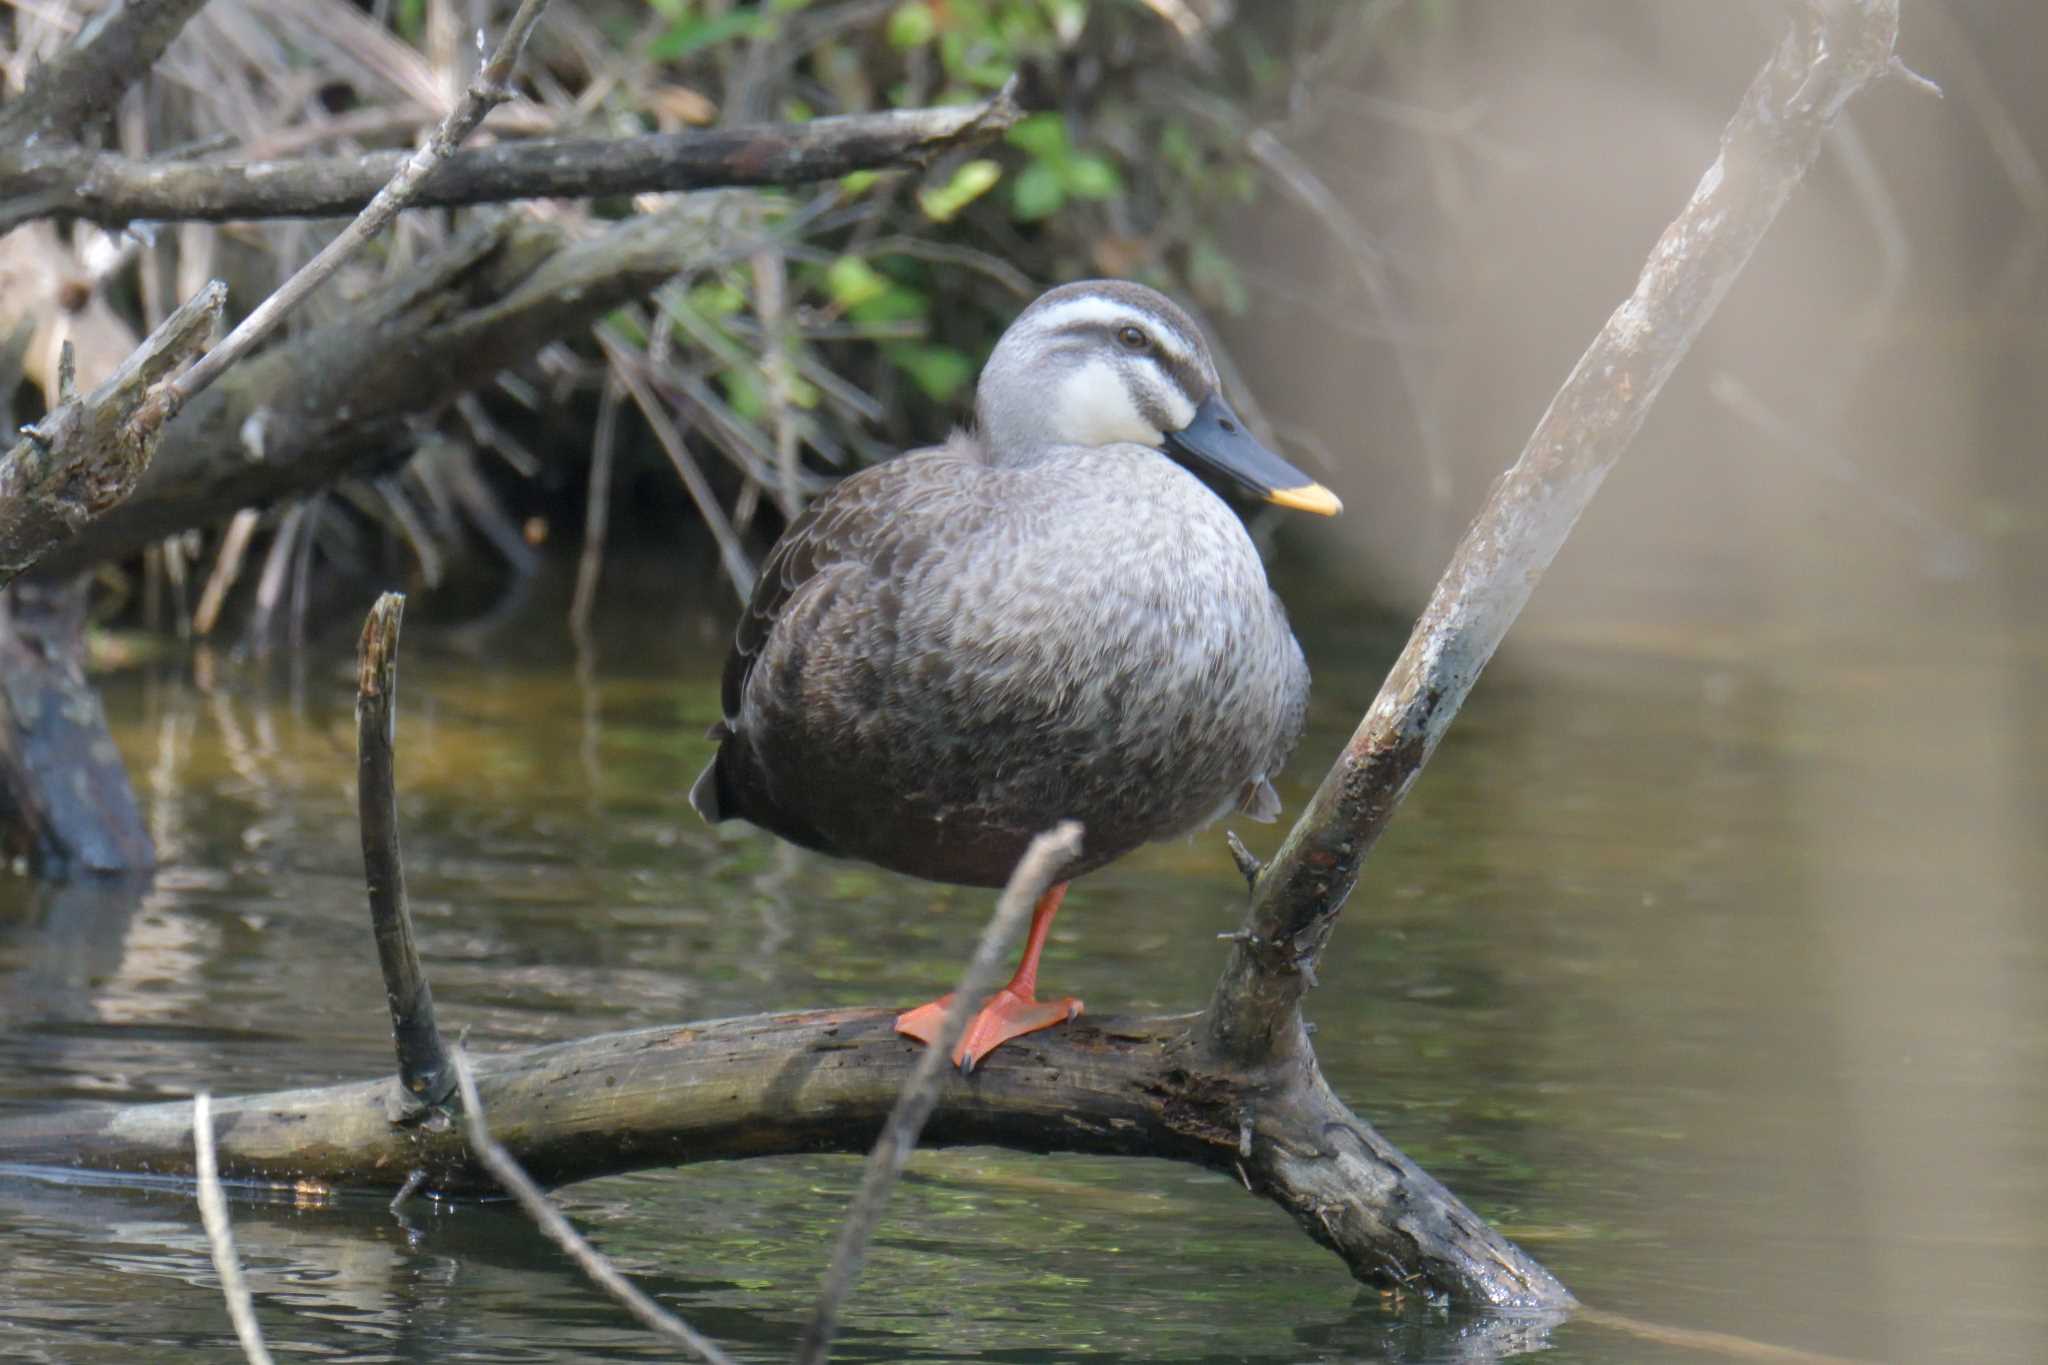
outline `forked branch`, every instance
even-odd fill
[[[1693,200],[1659,242],[1636,289],[1595,340],[1460,548],[1394,672],[1273,865],[1257,876],[1250,919],[1205,1015],[1150,1019],[1089,1018],[1011,1042],[966,1077],[945,1070],[926,1141],[1180,1159],[1227,1172],[1282,1206],[1367,1283],[1556,1316],[1574,1303],[1562,1285],[1361,1122],[1325,1085],[1300,1020],[1299,1001],[1364,859],[1566,534],[1816,153],[1824,127],[1851,94],[1892,67],[1898,0],[1815,0],[1748,92]],[[891,1009],[757,1016],[621,1034],[478,1060],[478,1079],[517,1159],[542,1182],[559,1183],[651,1165],[780,1153],[865,1150],[884,1129],[923,1050],[893,1035]],[[419,1171],[430,1188],[457,1194],[490,1190],[494,1181],[449,1125],[403,1123],[386,1110],[386,1081],[221,1101],[223,1166],[238,1179],[294,1183],[303,1195],[328,1186],[393,1187]],[[168,1172],[189,1170],[189,1110],[169,1104],[0,1117],[0,1162]]]
[[[1367,856],[1578,518],[1640,428],[1661,388],[1708,321],[1817,155],[1830,122],[1852,95],[1894,68],[1899,0],[1810,0],[1747,90],[1692,198],[1655,246],[1632,292],[1592,342],[1464,538],[1376,699],[1279,851],[1257,880],[1249,915],[1205,1018],[1209,1038],[1219,1052],[1243,1064],[1258,1064],[1301,1048],[1300,1001]]]

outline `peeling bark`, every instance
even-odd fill
[[[183,363],[203,350],[220,317],[226,298],[225,286],[215,281],[167,318],[108,379],[83,398],[60,392],[58,404],[43,420],[24,430],[21,439],[0,458],[0,587],[74,538],[89,524],[125,499],[142,479],[159,446],[168,411],[160,387]]]

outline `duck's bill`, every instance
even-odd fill
[[[1165,436],[1166,445],[1176,455],[1226,478],[1254,496],[1281,506],[1328,516],[1337,515],[1343,508],[1335,495],[1255,439],[1225,399],[1214,393],[1202,402],[1189,426]]]

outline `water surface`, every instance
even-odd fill
[[[1323,1066],[1357,1109],[1599,1308],[1647,1322],[1862,1358],[2014,1362],[2048,1356],[2048,1048],[2038,779],[2047,733],[2043,643],[1938,617],[1912,638],[1850,621],[1821,638],[1621,610],[1597,625],[1530,630],[1489,675],[1375,857],[1309,1000]],[[400,799],[410,886],[443,1023],[481,1050],[765,1009],[921,1000],[949,982],[991,905],[988,893],[920,884],[697,823],[682,795],[707,753],[726,605],[618,583],[594,656],[580,670],[551,595],[487,641],[409,622],[400,667]],[[216,659],[202,688],[183,659],[109,677],[106,698],[165,865],[146,889],[0,881],[0,1106],[155,1100],[364,1078],[392,1065],[354,833],[351,628],[299,671]],[[1455,1361],[1548,1345],[1554,1360],[1716,1359],[1700,1345],[1579,1319],[1550,1329],[1366,1293],[1284,1216],[1223,1178],[1172,1164],[969,1150],[919,1154],[872,1255],[839,1355],[872,1361]],[[234,1217],[262,1323],[280,1356],[353,1361],[666,1359],[508,1208],[237,1202]],[[220,1360],[234,1349],[189,1193],[0,1176],[0,1355],[44,1360]],[[658,1297],[747,1360],[787,1359],[859,1168],[851,1157],[718,1164],[593,1182],[561,1192],[571,1216]],[[1132,857],[1079,886],[1057,926],[1044,983],[1114,1013],[1198,1007],[1216,976],[1243,892],[1215,833]],[[1319,682],[1311,732],[1283,793],[1294,810],[1400,642],[1384,620],[1309,602],[1296,608]],[[1261,850],[1278,831],[1238,827]]]

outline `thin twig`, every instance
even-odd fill
[[[301,528],[306,526],[307,503],[295,502],[285,512],[273,536],[260,572],[247,635],[258,655],[267,654],[273,646],[278,611],[284,600]]]
[[[1000,966],[1039,897],[1081,850],[1082,826],[1068,820],[1036,836],[1021,859],[952,994],[937,1038],[923,1051],[868,1158],[861,1184],[844,1222],[811,1319],[797,1353],[798,1365],[823,1365],[837,1329],[838,1314],[860,1272],[866,1249],[893,1189],[937,1101],[942,1081],[951,1068],[951,1053],[965,1032],[969,1016],[994,983]]]
[[[459,1047],[452,1055],[452,1065],[462,1103],[464,1132],[471,1151],[546,1235],[568,1255],[592,1282],[607,1292],[646,1327],[678,1343],[712,1365],[732,1365],[732,1358],[677,1316],[653,1301],[609,1260],[582,1237],[506,1149],[491,1136],[471,1065]]]
[[[784,519],[794,519],[802,510],[803,498],[799,483],[798,444],[794,399],[790,379],[790,341],[786,333],[787,260],[782,253],[766,246],[752,258],[755,306],[762,330],[760,367],[765,381],[766,399],[773,421],[777,480],[775,488]]]
[[[212,383],[272,331],[293,308],[337,270],[344,261],[390,222],[412,198],[422,182],[481,121],[490,109],[510,98],[509,81],[514,67],[548,0],[523,0],[490,60],[479,70],[445,120],[347,227],[256,308],[220,343],[170,387],[176,403],[181,406]]]
[[[592,461],[588,479],[585,527],[569,618],[570,631],[580,644],[587,644],[607,535],[610,488],[621,396],[620,380],[608,376],[602,390],[592,444]]]
[[[431,991],[416,945],[400,854],[394,765],[396,652],[405,599],[402,594],[386,593],[373,606],[362,632],[358,662],[359,821],[371,918],[391,1015],[401,1083],[407,1095],[424,1106],[442,1106],[453,1092],[454,1082],[446,1045],[437,1027]]]
[[[194,633],[203,638],[212,633],[229,592],[240,577],[250,540],[260,519],[260,513],[252,508],[243,508],[232,518],[216,555],[214,568],[203,589],[193,619]]]
[[[246,1359],[253,1365],[270,1365],[271,1359],[254,1316],[252,1298],[240,1266],[218,1170],[209,1093],[201,1092],[192,1099],[192,1118],[199,1210],[230,1318]]]
[[[711,488],[688,451],[679,430],[641,372],[639,360],[607,327],[599,326],[594,332],[616,375],[626,387],[676,469],[718,547],[726,572],[742,602],[751,595],[755,569]]]

